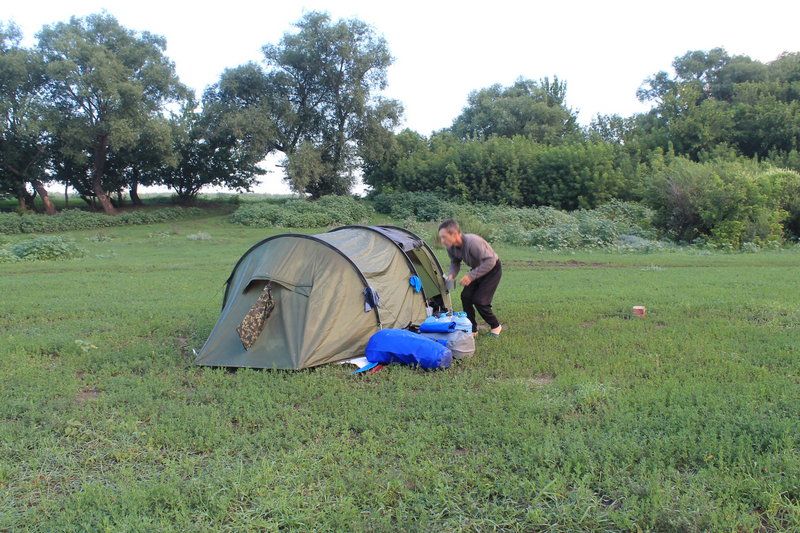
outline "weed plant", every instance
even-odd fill
[[[87,253],[86,249],[78,246],[74,240],[58,236],[44,236],[35,238],[23,240],[16,243],[7,248],[0,250],[0,262],[13,262],[22,260],[29,261],[37,261],[60,260],[70,259],[82,257]]]
[[[603,250],[555,252],[497,243],[505,271],[494,306],[506,329],[498,340],[479,334],[476,355],[440,372],[393,366],[373,375],[351,375],[352,367],[333,364],[301,372],[197,368],[191,350],[200,347],[216,322],[225,281],[237,259],[255,242],[277,231],[234,225],[219,217],[115,228],[113,241],[89,239],[97,230],[69,234],[90,252],[82,261],[5,263],[0,267],[0,530],[70,531],[75,530],[521,531],[797,531],[800,527],[800,341],[800,294],[795,289],[800,249],[727,254],[706,250],[620,255]],[[632,305],[646,305],[646,318],[632,317]],[[215,239],[186,239],[203,231]]]

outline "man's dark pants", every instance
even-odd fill
[[[499,284],[502,274],[502,268],[499,259],[495,266],[483,276],[473,281],[463,289],[461,296],[462,306],[472,324],[472,331],[477,333],[477,325],[475,313],[475,307],[481,316],[489,325],[491,329],[495,329],[500,325],[499,321],[493,313],[492,308],[492,300],[495,292]]]

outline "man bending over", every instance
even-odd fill
[[[459,284],[464,287],[461,296],[463,308],[472,324],[473,335],[477,335],[477,325],[475,313],[475,307],[483,319],[488,323],[491,330],[489,334],[496,337],[500,334],[502,327],[492,310],[492,300],[501,278],[502,270],[499,258],[487,241],[475,234],[462,234],[458,223],[454,220],[445,220],[439,227],[439,238],[446,248],[451,261],[448,279],[453,281],[460,270],[462,261],[472,268],[459,280]]]

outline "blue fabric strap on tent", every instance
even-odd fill
[[[414,288],[415,292],[418,293],[420,292],[422,288],[422,284],[420,279],[418,276],[414,275],[409,280],[410,285]]]
[[[368,287],[364,289],[363,293],[365,297],[365,312],[371,311],[373,307],[378,307],[380,298],[377,292],[372,287]]]

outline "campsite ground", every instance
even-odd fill
[[[90,254],[82,260],[0,264],[0,530],[176,530],[260,529],[404,531],[545,530],[771,531],[800,529],[800,292],[797,287],[800,251],[701,254],[689,251],[657,254],[547,253],[525,248],[499,247],[505,268],[495,307],[507,328],[500,340],[479,336],[477,356],[435,373],[394,366],[374,375],[352,376],[351,369],[336,364],[305,372],[230,371],[193,367],[191,349],[200,347],[216,321],[225,280],[238,257],[257,240],[275,232],[239,227],[217,217],[166,224],[70,233]],[[647,318],[632,318],[632,305],[647,305]]]

